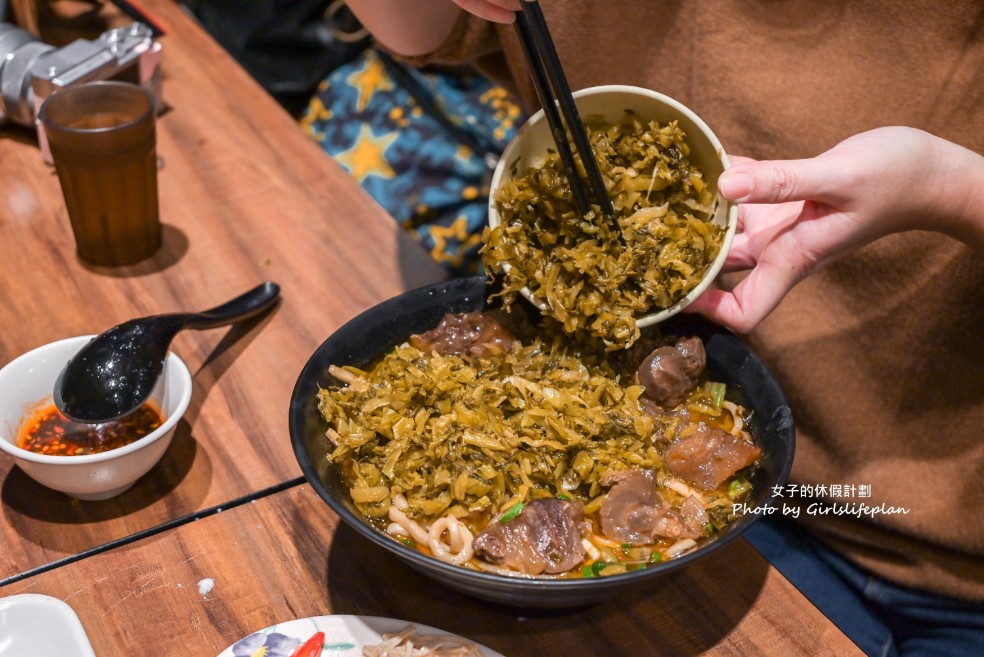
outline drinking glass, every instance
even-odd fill
[[[38,121],[45,134],[60,183],[80,258],[95,265],[112,266],[132,264],[152,256],[162,244],[158,202],[155,120],[156,102],[152,92],[141,86],[124,82],[98,81],[65,88],[46,98],[39,111]]]

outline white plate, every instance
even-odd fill
[[[19,594],[0,599],[0,657],[96,657],[79,618],[70,606],[57,598],[36,594]]]
[[[384,633],[398,633],[410,625],[415,626],[417,634],[445,636],[474,643],[483,657],[504,657],[499,653],[452,633],[425,625],[389,618],[348,615],[329,615],[292,620],[269,627],[241,639],[222,652],[218,657],[246,657],[256,654],[264,654],[268,657],[289,657],[294,650],[318,631],[325,632],[325,642],[321,654],[333,657],[362,657],[362,646],[381,644]],[[268,648],[266,653],[256,653],[264,645]]]

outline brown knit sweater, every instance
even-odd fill
[[[828,267],[799,285],[748,340],[779,378],[790,398],[799,431],[793,482],[826,486],[826,497],[800,487],[801,518],[822,539],[871,572],[910,587],[984,601],[984,341],[984,255],[939,234],[914,232],[890,236]],[[649,87],[679,100],[697,112],[714,130],[729,153],[761,158],[796,158],[814,156],[854,133],[890,124],[916,126],[984,154],[984,5],[975,0],[844,1],[674,0],[541,0],[572,88],[619,83]],[[466,17],[432,61],[473,60],[498,80],[512,85],[533,108],[536,100],[512,29]],[[906,508],[906,514],[828,516],[809,512],[813,502]],[[841,496],[851,487],[866,487],[870,496]],[[841,495],[830,497],[830,486],[841,486]]]

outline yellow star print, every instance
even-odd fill
[[[370,52],[362,68],[355,71],[346,78],[346,82],[358,91],[357,109],[361,111],[366,108],[373,94],[377,91],[389,90],[394,88],[393,84],[386,71],[381,59]]]
[[[439,262],[449,263],[453,266],[460,266],[464,258],[464,252],[478,245],[481,241],[481,235],[469,235],[467,227],[467,216],[461,215],[454,220],[451,225],[446,228],[436,224],[431,226],[429,231],[434,243],[431,253],[432,258]],[[447,248],[449,240],[457,240],[460,244],[458,253],[449,252]]]
[[[321,141],[324,137],[324,133],[316,128],[316,124],[327,120],[332,117],[332,111],[324,105],[320,97],[314,96],[310,102],[306,111],[299,121],[302,130],[312,137],[317,141]]]
[[[337,154],[335,158],[360,184],[370,175],[375,175],[387,178],[393,178],[396,174],[384,156],[387,149],[398,137],[398,132],[392,132],[377,136],[373,135],[368,124],[363,124],[360,129],[360,133],[354,144],[348,149]]]

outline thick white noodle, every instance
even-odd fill
[[[388,514],[390,520],[401,527],[405,535],[408,536],[418,543],[428,545],[430,540],[430,535],[416,522],[407,517],[404,511],[400,510],[396,502],[396,498],[401,496],[394,496],[393,505],[390,506]],[[406,504],[405,499],[402,503]]]
[[[740,437],[748,438],[743,430],[744,426],[744,421],[736,404],[733,402],[726,400],[722,402],[722,408],[724,408],[730,412],[734,420],[734,426],[732,429],[732,433]]]
[[[430,528],[428,545],[436,558],[454,565],[462,565],[470,560],[474,555],[472,544],[474,538],[470,530],[454,516],[444,516],[433,523]],[[448,533],[448,542],[443,541],[444,533]]]
[[[334,365],[329,365],[329,374],[330,374],[344,383],[350,385],[359,378],[357,375],[345,369]]]
[[[686,538],[678,541],[665,550],[665,555],[669,558],[673,558],[681,555],[693,549],[697,544],[694,539]]]
[[[534,577],[525,573],[492,564],[478,558],[473,564],[480,570],[493,573],[503,576],[508,577],[528,579],[534,579]],[[555,578],[541,575],[539,578],[544,579],[555,579]]]
[[[679,479],[668,478],[663,481],[663,485],[671,490],[678,493],[685,498],[691,496],[695,496],[701,505],[706,507],[706,501],[700,493]]]
[[[392,496],[392,502],[387,515],[392,522],[386,529],[388,534],[408,536],[419,544],[428,546],[436,559],[455,565],[465,565],[474,555],[472,544],[474,537],[470,530],[456,518],[449,516],[440,518],[432,524],[428,530],[407,516],[405,510],[409,507],[406,499],[400,494]],[[444,541],[445,532],[448,536],[448,541]]]

